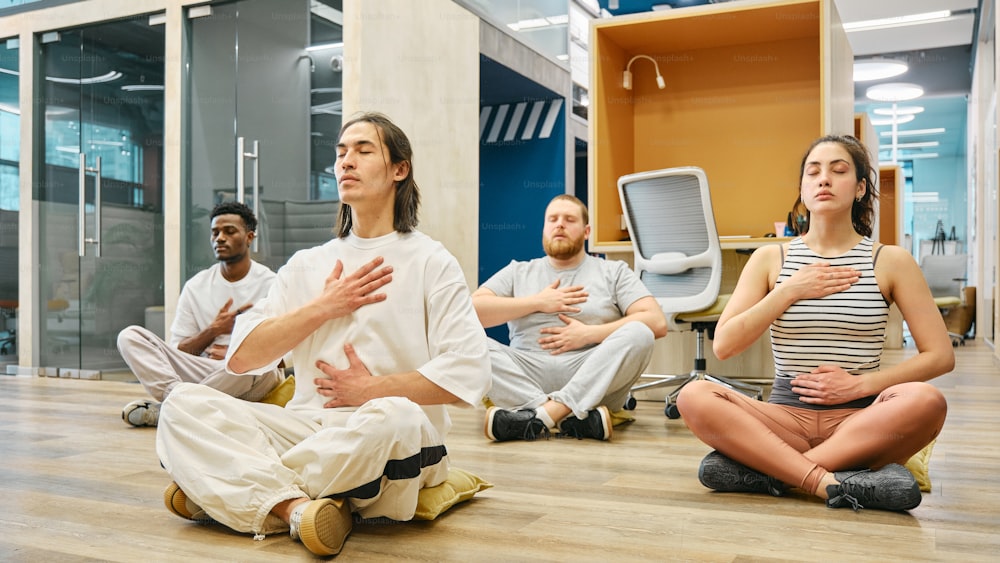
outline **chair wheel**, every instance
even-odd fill
[[[667,418],[675,420],[681,418],[681,415],[678,408],[677,408],[676,404],[671,403],[666,406],[665,410],[665,414]]]
[[[634,396],[629,396],[626,401],[623,407],[626,410],[635,410],[637,405],[637,401]]]

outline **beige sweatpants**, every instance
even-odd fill
[[[157,452],[163,466],[185,494],[215,520],[237,531],[264,534],[287,530],[287,525],[268,513],[280,501],[296,498],[345,498],[363,518],[385,517],[405,521],[413,518],[420,488],[438,485],[447,478],[449,462],[443,439],[419,405],[402,397],[373,399],[355,410],[296,411],[274,405],[242,401],[205,386],[183,383],[176,386],[161,408],[157,438]]]
[[[119,352],[146,391],[157,401],[163,401],[176,385],[182,382],[198,383],[217,389],[229,395],[249,401],[259,401],[284,380],[283,372],[279,370],[256,376],[233,375],[226,372],[224,361],[190,354],[169,345],[148,329],[134,325],[125,328],[119,333],[117,341]]]

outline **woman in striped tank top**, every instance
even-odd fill
[[[812,143],[801,163],[799,200],[807,211],[806,231],[789,243],[762,247],[752,254],[719,321],[712,349],[720,360],[741,353],[769,329],[776,372],[772,391],[766,404],[705,380],[690,383],[682,390],[676,404],[690,430],[715,450],[703,460],[698,474],[702,484],[717,491],[769,493],[780,497],[791,486],[826,500],[827,506],[900,510],[914,509],[922,500],[917,482],[901,464],[936,437],[945,421],[947,406],[941,391],[925,382],[954,369],[954,353],[944,324],[919,267],[907,249],[876,243],[871,238],[876,197],[873,170],[866,148],[852,136],[826,136]],[[907,323],[919,353],[898,364],[882,369],[880,361],[889,306],[895,302]]]

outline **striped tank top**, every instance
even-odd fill
[[[814,405],[801,402],[791,388],[791,380],[799,374],[809,372],[821,365],[837,365],[854,375],[878,370],[884,345],[889,306],[878,287],[874,272],[873,241],[867,236],[845,254],[837,257],[823,257],[810,250],[798,236],[791,241],[776,283],[780,284],[801,268],[809,264],[824,261],[834,266],[850,266],[860,272],[860,279],[847,290],[818,299],[806,299],[795,302],[771,324],[770,335],[776,374],[769,402],[784,405],[817,410],[837,408],[861,408],[872,404],[875,395],[839,405]]]

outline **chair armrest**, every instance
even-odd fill
[[[693,268],[708,267],[712,266],[711,257],[708,253],[704,253],[693,256],[688,256],[680,252],[668,252],[656,254],[647,259],[642,259],[637,257],[637,261],[642,263],[642,269],[651,273],[663,275],[673,275],[685,272]]]

